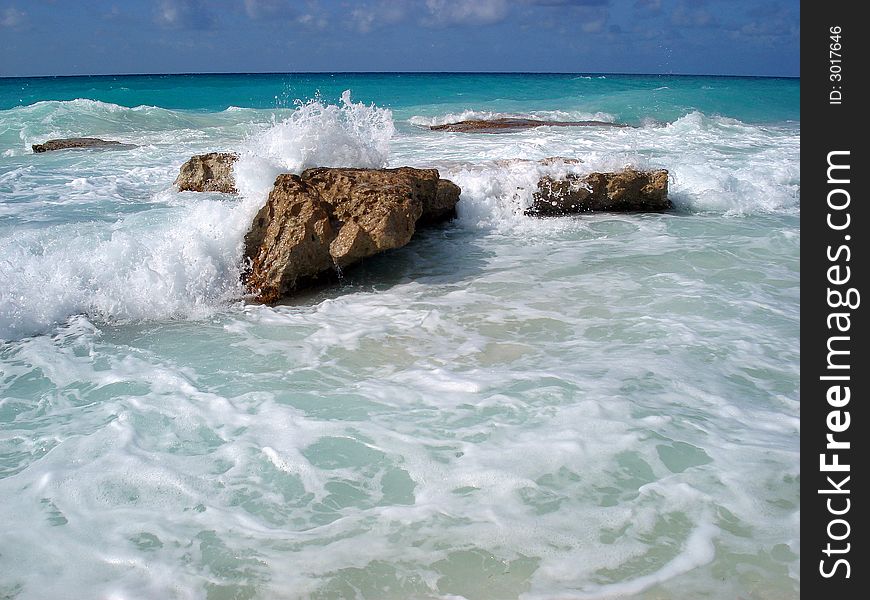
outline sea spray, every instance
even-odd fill
[[[800,146],[799,127],[793,123],[751,124],[733,118],[690,111],[671,123],[650,122],[638,128],[605,129],[592,127],[541,128],[501,134],[450,133],[424,131],[414,128],[394,141],[392,159],[394,164],[411,161],[422,147],[430,159],[428,165],[439,167],[443,176],[456,182],[464,191],[459,206],[460,224],[486,227],[508,225],[528,206],[540,175],[559,176],[567,172],[613,171],[629,167],[644,169],[666,168],[670,173],[670,196],[678,211],[724,213],[737,216],[764,213],[795,213],[800,209]],[[536,162],[556,155],[583,161],[576,165],[543,167]]]
[[[352,102],[350,89],[341,94],[340,105],[325,104],[320,98],[300,104],[290,116],[281,120],[274,120],[272,124],[253,134],[243,146],[240,159],[235,168],[239,188],[242,193],[261,195],[264,189],[269,189],[279,173],[299,173],[308,167],[355,167],[378,168],[386,166],[390,151],[390,142],[395,132],[391,110]]]
[[[104,220],[61,223],[44,228],[21,228],[0,239],[0,338],[15,338],[44,330],[74,314],[84,313],[102,321],[155,320],[174,318],[202,318],[245,295],[239,280],[243,237],[256,211],[262,206],[278,172],[297,172],[310,166],[343,166],[380,167],[386,165],[394,129],[390,110],[351,102],[350,90],[342,94],[340,107],[315,100],[301,104],[288,116],[252,133],[240,146],[241,156],[235,167],[239,198],[208,194],[179,193],[171,188],[168,168],[151,174],[149,203],[154,209],[130,214],[107,205],[116,217],[109,225]],[[64,154],[58,159],[83,161],[93,175],[56,181],[57,196],[63,203],[75,199],[76,210],[89,201],[112,201],[103,194],[115,182],[124,182],[127,176],[122,166],[130,154]],[[69,111],[83,111],[88,118],[96,111],[108,115],[127,114],[137,110],[79,100],[61,104]],[[5,176],[11,185],[27,174],[14,171]],[[168,110],[151,110],[159,118]]]

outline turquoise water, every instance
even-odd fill
[[[571,598],[793,598],[799,596],[799,333],[800,159],[799,81],[787,79],[590,75],[309,74],[0,79],[0,597],[22,598]],[[341,283],[272,307],[245,304],[238,281],[242,238],[277,173],[317,166],[432,166],[462,187],[458,219],[345,273]],[[546,220],[522,216],[540,176],[626,167],[668,168],[674,211],[652,215],[601,214]],[[171,186],[180,164],[193,153],[237,150],[239,195],[178,193]],[[628,129],[548,128],[498,135],[432,132],[425,126],[465,118],[500,116],[605,120],[636,125]],[[31,154],[30,144],[67,136],[96,136],[137,144],[133,150]],[[581,158],[579,164],[534,162],[549,155]]]
[[[127,107],[147,105],[186,110],[222,111],[232,106],[265,109],[290,106],[297,100],[320,98],[329,103],[336,103],[345,89],[352,89],[356,101],[391,108],[399,119],[408,118],[421,111],[434,115],[467,110],[562,110],[567,109],[612,113],[618,120],[635,124],[646,118],[672,121],[692,110],[733,117],[748,122],[799,121],[799,79],[647,75],[511,74],[304,74],[103,76],[44,78],[9,78],[0,80],[0,110],[47,100],[70,100],[88,98]]]

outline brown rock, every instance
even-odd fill
[[[619,128],[630,127],[629,125],[602,121],[549,121],[519,118],[496,118],[490,119],[468,120],[446,124],[429,126],[429,129],[436,131],[487,133],[502,133],[544,126],[567,127],[612,127]]]
[[[593,211],[662,211],[673,207],[668,197],[668,174],[667,170],[645,171],[628,169],[619,172],[609,173],[594,172],[584,176],[571,174],[559,179],[544,177],[538,182],[538,189],[533,196],[533,205],[525,214],[539,216],[555,216]]]
[[[555,166],[566,166],[582,164],[584,160],[577,158],[573,158],[558,156],[554,156],[541,159],[530,159],[516,158],[495,160],[494,163],[499,166],[530,165]]]
[[[180,191],[194,191],[199,192],[214,191],[233,194],[237,192],[233,172],[233,165],[238,159],[238,155],[234,153],[218,152],[214,152],[201,155],[196,155],[183,164],[175,183]]]
[[[559,164],[564,165],[574,165],[583,163],[582,159],[557,156],[547,157],[536,162],[542,165],[546,166],[550,166]]]
[[[335,237],[328,206],[313,189],[295,175],[285,174],[278,176],[266,204],[255,217],[251,228],[245,238],[245,257],[251,260],[250,270],[245,274],[245,282],[249,289],[258,291],[258,300],[264,302],[275,302],[288,291],[296,288],[300,282],[332,267],[333,263],[329,251],[329,244]]]
[[[449,180],[443,179],[439,179],[437,183],[437,189],[434,196],[428,196],[424,198],[423,212],[417,223],[418,228],[424,226],[433,225],[454,219],[456,216],[456,206],[458,202],[461,191],[458,185]]]
[[[404,167],[390,170],[317,168],[306,170],[302,175],[302,180],[315,188],[326,202],[331,205],[335,220],[342,224],[351,224],[352,234],[341,231],[331,252],[338,266],[343,267],[365,257],[381,251],[403,246],[409,241],[415,230],[415,226],[423,211],[425,198],[436,196],[438,181],[438,171],[433,169],[422,170]]]
[[[442,216],[455,208],[460,189],[449,181],[439,179],[437,170],[404,167],[396,169],[317,168],[304,171],[301,175],[279,175],[265,205],[256,216],[245,240],[245,256],[251,266],[244,276],[245,284],[258,301],[270,303],[302,287],[317,277],[383,251],[407,245],[428,206],[431,214]]]
[[[126,149],[135,148],[136,146],[132,144],[127,144],[116,141],[99,139],[100,138],[67,138],[49,140],[41,144],[35,144],[31,146],[34,153],[39,153],[67,149]]]

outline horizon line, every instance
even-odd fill
[[[108,77],[140,77],[204,76],[227,75],[590,75],[604,76],[608,75],[625,76],[672,77],[712,77],[768,79],[800,79],[800,75],[754,75],[687,73],[642,73],[598,71],[254,71],[250,72],[218,71],[207,71],[203,72],[163,72],[68,74],[46,75],[0,75],[0,79],[44,79],[67,78]]]

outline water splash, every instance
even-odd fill
[[[352,101],[350,89],[341,94],[340,105],[325,104],[320,98],[298,104],[296,110],[286,119],[275,121],[250,137],[241,153],[241,157],[235,168],[238,186],[242,194],[261,194],[269,189],[279,173],[298,173],[309,167],[355,167],[378,168],[386,166],[389,158],[391,138],[396,134],[391,110]]]

